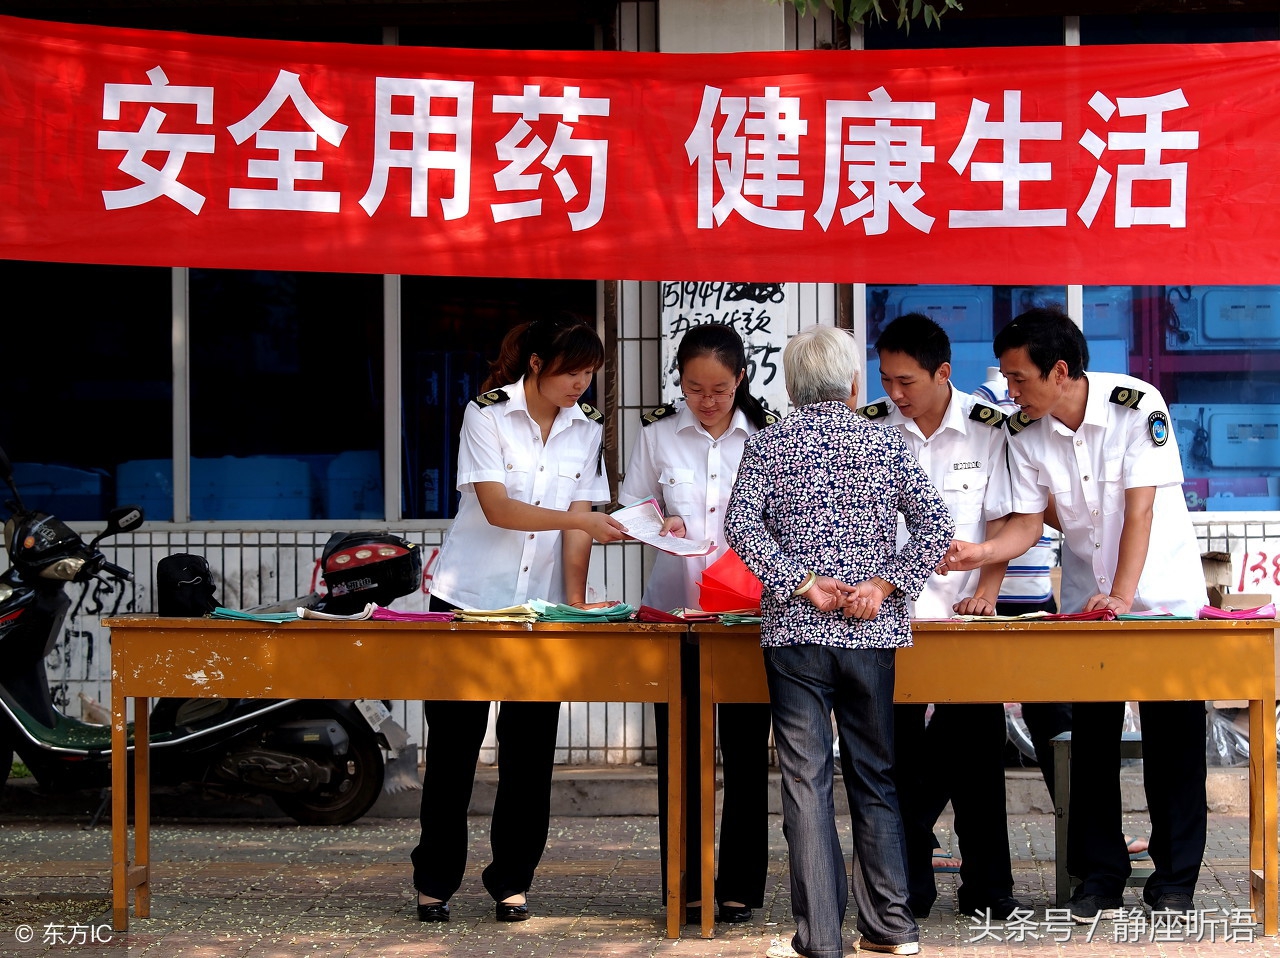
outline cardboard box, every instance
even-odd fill
[[[1201,554],[1202,566],[1206,587],[1211,590],[1216,587],[1224,593],[1228,591],[1231,580],[1231,558],[1228,553],[1216,551]]]
[[[1272,602],[1273,598],[1270,594],[1262,593],[1235,593],[1227,591],[1227,587],[1219,585],[1211,585],[1208,589],[1209,604],[1214,607],[1229,610],[1240,610],[1257,608]]]

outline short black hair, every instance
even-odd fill
[[[1059,360],[1065,362],[1070,379],[1081,379],[1089,364],[1088,344],[1079,326],[1062,309],[1037,307],[1020,314],[997,334],[993,343],[994,356],[998,359],[1007,351],[1025,347],[1033,364],[1040,369],[1042,377],[1046,377]]]
[[[902,353],[911,357],[932,376],[942,364],[951,362],[951,343],[945,330],[935,321],[919,313],[906,313],[891,321],[874,343],[877,353],[890,352]]]

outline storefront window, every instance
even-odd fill
[[[140,491],[133,482],[136,461],[169,460],[172,448],[171,273],[169,269],[0,261],[0,280],[10,301],[4,324],[4,414],[0,443],[14,464],[16,482],[26,506],[70,520],[101,520],[114,505],[137,500]],[[172,515],[171,468],[162,479],[169,485],[156,497],[157,509],[147,511],[148,518],[162,520]]]
[[[1193,511],[1256,511],[1280,509],[1280,286],[1179,286],[1084,286],[1081,324],[1090,348],[1090,371],[1127,373],[1156,385],[1168,404],[1183,465],[1187,503]],[[882,396],[874,340],[886,324],[905,312],[918,312],[936,319],[953,341],[952,381],[959,389],[971,391],[984,380],[986,367],[996,363],[990,346],[995,333],[1026,308],[1048,306],[1066,307],[1065,287],[919,286],[869,286],[867,293],[867,399]]]
[[[992,352],[993,335],[1018,314],[1032,307],[1065,303],[1065,287],[921,285],[868,285],[867,290],[867,396],[869,400],[884,395],[880,385],[878,358],[874,346],[877,337],[892,320],[907,313],[919,313],[936,321],[947,333],[951,341],[952,359],[951,381],[962,391],[971,392],[988,380],[987,369],[997,364]]]
[[[190,274],[191,518],[195,520],[383,519],[382,462],[383,409],[382,340],[382,276],[368,275],[192,269]]]
[[[596,286],[595,282],[405,276],[402,280],[402,369],[404,453],[403,484],[404,517],[411,519],[450,518],[456,514],[456,459],[460,427],[467,403],[478,394],[505,333],[519,323],[564,310],[592,320],[596,313]],[[595,404],[593,390],[583,398]]]
[[[1149,369],[1143,377],[1159,388],[1169,404],[1186,480],[1184,487],[1189,507],[1196,511],[1251,511],[1280,509],[1280,288],[1273,286],[1180,286],[1144,287],[1134,303],[1139,323],[1145,325],[1150,346],[1143,354]]]

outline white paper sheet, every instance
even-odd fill
[[[659,535],[664,519],[656,499],[650,498],[615,511],[612,516],[625,526],[630,537],[666,552],[687,557],[706,555],[714,551],[716,544],[711,540],[697,540],[681,538],[670,535],[663,536]]]

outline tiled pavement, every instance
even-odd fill
[[[683,940],[665,940],[660,906],[656,819],[647,817],[555,818],[548,850],[529,900],[536,917],[522,924],[498,924],[477,877],[487,851],[486,818],[472,818],[472,863],[448,924],[424,925],[415,920],[407,857],[416,839],[416,820],[367,818],[349,827],[301,828],[281,819],[207,822],[161,819],[153,826],[154,890],[151,918],[133,918],[128,935],[110,932],[110,830],[107,822],[86,830],[83,818],[35,819],[9,816],[0,827],[0,956],[58,955],[67,958],[128,955],[269,958],[315,955],[384,958],[403,956],[574,958],[581,956],[760,956],[774,935],[790,936],[785,846],[778,817],[772,818],[770,879],[765,906],[748,926],[718,926],[718,937],[704,941],[690,925]],[[1280,955],[1280,945],[1251,926],[1234,926],[1222,941],[1225,918],[1232,909],[1247,909],[1247,820],[1240,816],[1211,814],[1209,844],[1197,904],[1219,920],[1197,934],[1150,935],[1143,922],[1104,923],[1091,941],[1085,929],[1050,925],[1053,884],[1053,819],[1047,814],[1030,814],[1009,823],[1018,896],[1033,913],[1021,931],[998,927],[988,932],[954,913],[955,875],[939,876],[940,900],[923,927],[923,953],[995,958],[1033,953],[1069,956],[1120,955]],[[1146,828],[1139,814],[1128,825],[1135,834]],[[853,920],[849,918],[846,945],[852,954]],[[1131,889],[1126,902],[1136,910],[1138,901]],[[949,818],[939,824],[950,842]]]

